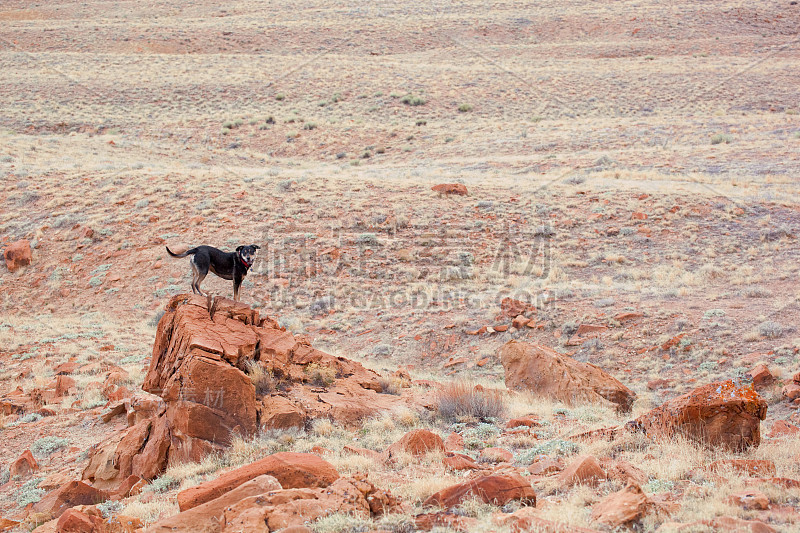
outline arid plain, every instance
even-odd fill
[[[477,531],[796,531],[800,526],[800,285],[800,117],[800,6],[795,2],[408,2],[87,2],[30,3],[8,0],[0,8],[0,249],[26,240],[32,249],[27,266],[0,265],[0,518],[0,531],[162,531],[184,508],[181,497],[277,453],[315,456],[340,477],[325,495],[321,473],[312,488],[290,486],[276,473],[281,493],[305,511],[258,507],[262,524],[242,520],[251,509],[207,515],[213,531],[274,531],[295,522],[316,532],[448,530]],[[174,399],[153,384],[167,372],[155,354],[202,344],[205,327],[239,355],[223,369],[248,376],[257,406],[254,432],[241,423],[202,454],[163,453],[164,466],[125,489],[93,479],[101,449],[135,434],[148,405],[169,418]],[[747,431],[733,428],[747,446],[722,446],[707,430],[660,435],[631,422],[706,385],[732,382],[747,410],[760,406]],[[190,311],[206,300],[172,298],[190,292],[189,262],[165,253],[202,244],[230,250],[243,243],[262,246],[243,287],[241,303],[273,321],[256,324],[228,301],[215,319],[210,304],[206,327]],[[575,369],[598,368],[630,393],[627,408],[544,392],[593,385],[584,377],[527,390],[506,353],[523,342]],[[359,399],[375,411],[357,414],[351,404],[321,417],[319,403],[332,393]],[[334,498],[347,483],[384,506],[377,510]],[[216,319],[253,327],[256,348],[214,326]],[[202,288],[231,299],[232,283],[209,275]],[[277,331],[297,344],[283,352],[263,340]],[[454,485],[488,479],[455,500],[445,498]],[[330,355],[310,363],[298,354],[307,346]],[[187,442],[172,418],[171,451]],[[90,501],[69,500],[70,490],[92,495]],[[497,483],[527,483],[504,493]],[[587,460],[599,471],[580,475]],[[323,501],[313,510],[295,502]]]

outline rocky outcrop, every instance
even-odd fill
[[[737,385],[731,380],[704,385],[669,401],[643,415],[634,421],[628,423],[628,427],[643,431],[648,435],[658,438],[671,438],[677,435],[681,435],[710,447],[722,447],[734,451],[740,451],[760,445],[760,421],[765,419],[767,411],[767,403],[751,388]]]
[[[263,483],[256,478],[211,501],[158,522],[147,530],[156,533],[194,533],[198,531],[209,533],[231,533],[245,531],[275,531],[302,525],[333,513],[345,513],[364,518],[370,518],[398,510],[399,503],[389,492],[378,489],[362,475],[355,475],[350,477],[338,479],[325,488],[290,488],[261,490]]]
[[[207,531],[209,527],[213,528],[215,524],[219,524],[226,508],[246,498],[282,489],[281,485],[274,477],[267,475],[260,475],[226,492],[220,493],[217,497],[199,505],[188,508],[181,507],[181,513],[161,520],[147,530],[151,533],[164,533],[176,531]]]
[[[262,427],[273,428],[303,427],[313,418],[330,418],[343,425],[353,425],[365,417],[408,404],[402,397],[383,394],[378,374],[355,362],[314,349],[307,340],[292,335],[270,318],[261,318],[258,311],[234,301],[220,298],[211,301],[198,295],[177,295],[170,300],[158,325],[150,366],[142,388],[152,396],[125,402],[125,406],[116,406],[116,413],[126,412],[130,427],[124,435],[94,450],[83,477],[100,487],[109,488],[132,475],[149,480],[163,472],[168,464],[199,460],[207,454],[222,451],[235,435],[249,436]]]
[[[510,389],[528,391],[548,399],[561,401],[568,405],[591,403],[613,407],[621,411],[629,411],[636,397],[635,393],[603,370],[589,363],[582,363],[542,345],[518,341],[510,341],[500,348],[499,356],[505,371],[505,384]]]

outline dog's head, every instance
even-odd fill
[[[249,245],[245,246],[240,246],[236,248],[237,255],[244,265],[248,268],[252,265],[258,249],[260,249],[259,245]]]

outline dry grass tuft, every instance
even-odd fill
[[[436,409],[440,417],[449,422],[463,421],[472,419],[486,422],[502,418],[507,410],[506,399],[500,391],[484,389],[466,381],[456,381],[446,385],[437,392],[436,399]]]
[[[270,394],[276,387],[275,377],[271,372],[265,369],[257,361],[249,361],[247,364],[246,371],[255,387],[257,395],[261,396]]]

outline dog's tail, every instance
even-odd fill
[[[167,251],[172,257],[181,258],[194,254],[197,252],[197,248],[193,248],[188,250],[185,252],[180,254],[176,254],[169,250],[169,248],[165,246],[165,247]]]

